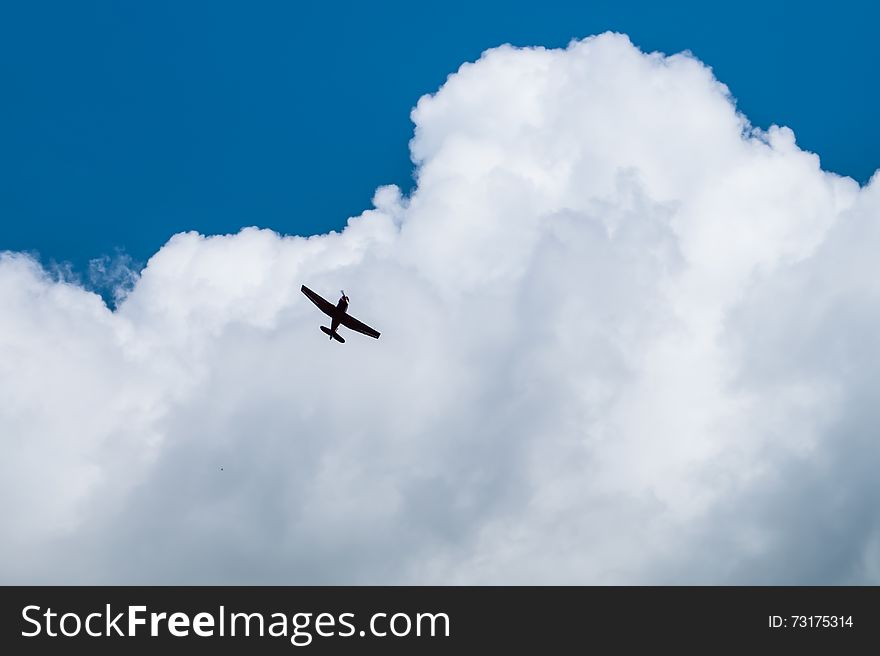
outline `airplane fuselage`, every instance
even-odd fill
[[[348,303],[347,298],[341,297],[336,306],[336,311],[332,317],[330,331],[331,329],[331,334],[336,333],[342,317],[346,314]]]

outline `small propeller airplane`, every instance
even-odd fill
[[[350,301],[343,290],[342,295],[336,306],[331,303],[304,285],[300,289],[321,311],[331,317],[331,324],[330,329],[324,326],[320,327],[323,332],[342,344],[346,340],[336,331],[340,324],[352,330],[374,338],[379,338],[380,333],[346,313]]]

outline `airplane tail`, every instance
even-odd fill
[[[333,332],[328,328],[324,326],[320,326],[321,330],[332,338],[335,339],[341,343],[345,343],[345,339],[340,336],[337,332]]]

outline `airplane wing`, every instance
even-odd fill
[[[368,336],[379,339],[380,333],[372,328],[364,324],[350,315],[346,314],[340,318],[340,323],[350,329]]]
[[[321,311],[330,316],[334,314],[335,310],[335,306],[304,285],[302,285],[301,290]]]

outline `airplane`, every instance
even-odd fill
[[[339,342],[344,343],[345,339],[336,331],[340,324],[350,329],[374,338],[379,338],[379,332],[359,321],[347,313],[349,299],[343,290],[342,295],[336,306],[331,303],[304,285],[300,289],[321,311],[331,317],[331,324],[330,329],[324,326],[320,327],[323,332]]]

